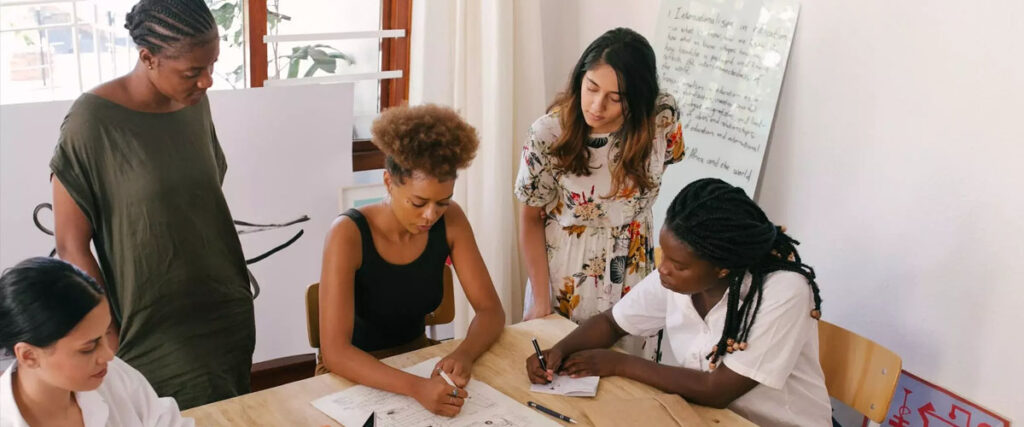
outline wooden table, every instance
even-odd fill
[[[593,398],[579,398],[533,393],[529,391],[530,384],[525,372],[525,359],[534,352],[530,339],[536,337],[543,348],[548,348],[575,328],[575,324],[557,315],[544,318],[517,324],[506,328],[496,344],[474,364],[473,379],[485,382],[501,392],[522,403],[532,400],[556,410],[579,421],[579,426],[591,426],[589,421],[577,404],[583,400],[609,400],[641,397],[659,394],[657,389],[632,380],[619,377],[601,378],[597,396]],[[354,383],[332,374],[319,376],[187,410],[183,415],[195,418],[197,427],[233,426],[340,426],[337,422],[313,407],[310,402],[320,397],[352,387]],[[456,347],[459,340],[452,340],[441,344],[385,359],[386,364],[399,368],[409,367],[430,358],[444,356]],[[709,426],[750,426],[755,425],[731,411],[692,405],[699,415]]]

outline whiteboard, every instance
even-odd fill
[[[744,189],[751,198],[755,196],[800,6],[793,0],[735,1],[706,0],[662,0],[653,45],[656,52],[661,89],[675,95],[679,106],[687,155],[680,164],[666,169],[659,196],[654,205],[655,225],[659,230],[668,206],[681,189],[691,182],[704,177],[716,177]]]
[[[351,148],[353,97],[352,83],[278,88],[264,88],[209,92],[211,109],[219,140],[229,165],[223,188],[233,218],[256,223],[280,223],[308,214],[310,221],[281,229],[240,236],[246,258],[252,258],[284,242],[303,229],[305,233],[295,244],[250,267],[261,286],[261,295],[255,300],[257,339],[254,361],[309,352],[305,331],[304,292],[306,286],[319,280],[323,241],[330,224],[338,213],[338,188],[351,184]],[[7,268],[28,257],[47,255],[54,245],[53,238],[37,230],[32,222],[32,210],[37,204],[52,201],[48,165],[58,138],[60,125],[73,101],[0,105],[0,269]],[[43,224],[52,228],[52,215],[46,210],[41,217]]]

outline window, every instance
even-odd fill
[[[221,54],[215,67],[213,91],[278,84],[304,84],[337,81],[353,81],[355,86],[353,164],[355,170],[377,169],[383,167],[383,156],[369,141],[369,125],[380,109],[404,104],[408,97],[409,36],[412,0],[206,0],[217,22],[221,36]],[[136,65],[136,49],[124,27],[124,16],[138,0],[0,0],[0,104],[71,99],[101,83],[129,72]]]
[[[265,44],[249,43],[249,58],[267,58],[267,68],[251,66],[249,80],[256,86],[320,83],[338,81],[353,81],[355,90],[353,142],[353,168],[357,171],[383,168],[384,157],[369,141],[369,129],[373,119],[381,109],[404,104],[408,98],[409,31],[411,26],[411,0],[268,0],[264,10],[262,3],[252,2],[249,7],[249,40],[266,40]]]
[[[125,11],[132,3],[119,0],[98,0],[94,1],[0,1],[0,104],[32,102],[74,98],[84,91],[105,81],[127,72],[135,66],[135,50],[124,27]]]

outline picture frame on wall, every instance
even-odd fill
[[[386,196],[386,186],[380,182],[376,184],[368,184],[343,187],[340,189],[339,206],[340,213],[350,209],[357,208],[382,201]]]

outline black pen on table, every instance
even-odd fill
[[[528,401],[528,406],[536,409],[544,413],[559,419],[566,422],[573,423],[577,423],[577,421],[567,416],[561,414],[555,411],[538,404],[532,401]]]
[[[539,360],[542,370],[547,371],[546,362],[544,357],[541,351],[538,343],[536,338],[532,338],[532,343],[535,349],[536,354]]]

